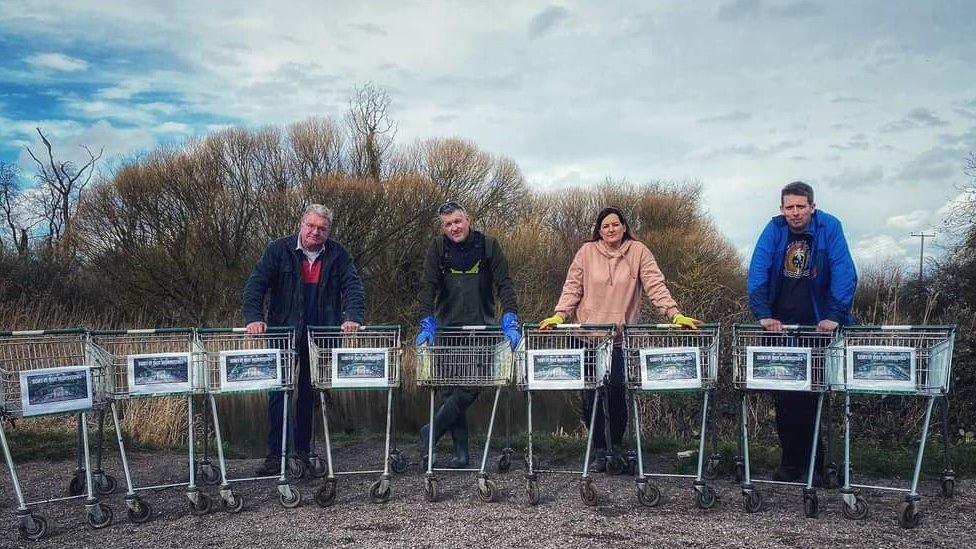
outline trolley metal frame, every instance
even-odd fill
[[[639,502],[646,506],[655,506],[660,503],[661,491],[649,481],[649,477],[676,478],[692,478],[696,504],[701,509],[711,509],[716,504],[716,494],[713,488],[707,485],[706,480],[715,478],[720,457],[717,451],[717,443],[714,425],[714,414],[709,405],[714,396],[718,370],[720,330],[720,324],[706,324],[695,330],[689,330],[673,324],[636,324],[623,326],[623,352],[627,385],[634,418],[633,428],[636,448],[636,494]],[[637,398],[638,393],[701,393],[702,403],[697,469],[695,475],[645,472],[640,436],[641,430]],[[645,388],[642,383],[642,351],[669,348],[696,348],[700,358],[698,376],[699,380],[694,387],[670,388]],[[711,455],[705,460],[706,438],[711,435]]]
[[[527,500],[530,505],[536,505],[540,501],[538,474],[561,474],[580,475],[580,497],[586,505],[595,506],[598,502],[599,496],[588,471],[593,444],[593,430],[601,392],[608,380],[616,328],[613,324],[561,324],[542,330],[535,324],[524,324],[523,335],[516,356],[518,388],[525,392],[527,404],[527,423],[526,480]],[[532,402],[533,390],[571,390],[575,391],[593,389],[594,393],[582,470],[548,469],[536,469],[533,442]],[[564,350],[568,349],[583,351],[582,385],[569,389],[537,389],[531,387],[529,371],[529,355],[531,351]],[[604,428],[608,429],[609,411],[604,400]]]
[[[302,493],[289,483],[287,472],[287,461],[298,459],[288,455],[290,397],[297,379],[297,362],[295,348],[295,331],[292,326],[266,327],[265,332],[258,334],[248,334],[245,328],[200,328],[196,330],[196,347],[206,355],[205,371],[207,394],[213,419],[221,482],[219,493],[225,505],[236,505],[241,496],[233,492],[229,483],[269,480],[276,480],[280,503],[287,508],[297,508],[302,502]],[[283,398],[282,431],[279,475],[256,476],[228,479],[220,426],[215,396],[244,392],[268,392],[279,389],[284,392]],[[224,386],[220,378],[221,352],[230,351],[259,350],[274,349],[280,351],[281,384],[271,389],[239,389]]]
[[[498,485],[489,478],[486,468],[501,389],[511,383],[513,368],[513,353],[509,341],[499,326],[470,325],[444,327],[437,331],[434,345],[422,345],[416,348],[417,360],[416,376],[418,387],[430,387],[429,431],[424,482],[425,499],[429,502],[437,501],[439,494],[436,472],[477,472],[477,489],[479,498],[485,502],[494,501],[498,492]],[[434,468],[434,437],[435,393],[438,388],[459,386],[495,387],[493,403],[481,461],[479,468]]]
[[[90,332],[88,351],[94,362],[104,368],[107,394],[116,431],[127,491],[124,499],[129,519],[139,524],[152,519],[152,507],[139,496],[136,492],[187,486],[186,494],[191,512],[200,515],[209,511],[210,503],[206,495],[201,493],[197,484],[195,461],[195,435],[194,400],[205,392],[206,387],[204,373],[205,355],[195,345],[194,330],[187,328],[104,330]],[[118,408],[126,400],[165,397],[184,396],[187,403],[188,481],[150,486],[136,486],[130,469],[121,426]],[[130,386],[128,363],[131,356],[162,353],[169,354],[187,354],[189,381],[187,388],[176,390],[172,389],[155,392],[145,392]],[[225,510],[238,513],[243,507],[243,499],[237,496],[229,506],[225,500]]]
[[[111,524],[113,516],[111,508],[99,501],[99,492],[93,479],[87,422],[89,412],[101,409],[105,401],[103,370],[99,366],[91,364],[86,355],[86,332],[80,329],[44,330],[0,332],[0,387],[3,395],[2,408],[0,412],[0,440],[18,503],[17,516],[21,537],[33,540],[41,539],[46,535],[48,527],[46,519],[32,511],[31,507],[49,503],[83,498],[88,525],[96,529],[103,528]],[[83,468],[84,482],[83,493],[62,497],[31,501],[26,500],[16,469],[2,423],[25,417],[21,401],[20,372],[64,366],[87,366],[90,372],[92,408],[78,412],[55,412],[47,415],[59,415],[78,414],[78,428],[80,435],[79,451],[83,459],[80,464]]]
[[[942,402],[944,427],[943,437],[944,467],[941,486],[943,496],[951,498],[954,488],[954,475],[949,457],[947,425],[948,392],[950,388],[955,325],[930,326],[920,325],[883,325],[879,326],[849,326],[842,329],[844,353],[828,364],[831,389],[844,393],[844,480],[841,492],[844,504],[843,513],[849,519],[860,519],[866,517],[869,511],[868,502],[859,494],[859,488],[904,493],[906,499],[899,505],[898,522],[902,528],[914,528],[919,524],[921,513],[919,506],[920,496],[917,490],[933,407],[937,399]],[[850,440],[850,403],[852,395],[873,395],[895,395],[920,397],[926,400],[925,413],[911,479],[908,488],[851,483]],[[851,386],[847,382],[847,371],[854,366],[848,363],[848,348],[854,346],[892,346],[913,348],[915,353],[914,386],[906,390],[875,389]]]
[[[319,393],[327,465],[319,476],[313,461],[313,475],[327,478],[316,494],[315,502],[323,507],[330,506],[335,501],[336,493],[337,475],[380,474],[381,478],[370,485],[369,498],[374,503],[386,503],[391,495],[391,470],[394,460],[391,450],[394,419],[394,390],[400,387],[400,370],[402,355],[400,326],[378,325],[374,326],[362,326],[356,332],[345,332],[338,326],[310,326],[307,332],[311,380],[313,386]],[[327,391],[339,391],[344,390],[386,390],[386,421],[383,469],[336,471],[333,462],[332,449],[325,395]],[[386,374],[382,384],[358,387],[336,383],[334,376],[335,357],[333,350],[368,349],[384,356]],[[314,438],[312,446],[314,456]]]
[[[801,486],[803,490],[804,511],[810,516],[810,501],[817,502],[813,485],[825,397],[828,390],[827,370],[826,365],[830,358],[838,356],[842,352],[837,331],[819,331],[816,326],[784,325],[781,332],[766,331],[760,324],[735,324],[733,328],[732,359],[734,386],[741,390],[740,423],[741,433],[739,439],[741,461],[736,460],[736,474],[740,476],[744,509],[750,513],[759,511],[763,504],[762,494],[755,489],[754,483]],[[810,388],[807,392],[818,394],[812,442],[805,482],[789,482],[752,478],[750,468],[748,433],[749,393],[776,390],[771,388],[756,389],[748,387],[747,370],[747,347],[810,348],[811,358]]]

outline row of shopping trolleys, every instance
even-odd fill
[[[308,345],[312,386],[319,391],[326,458],[313,452],[307,464],[312,476],[323,479],[313,499],[322,507],[334,503],[339,474],[379,474],[369,490],[369,499],[378,504],[390,499],[392,474],[405,472],[408,460],[395,448],[394,403],[403,354],[399,326],[365,326],[352,333],[335,327],[311,327],[302,335],[287,327],[274,327],[259,335],[240,329],[160,329],[113,331],[57,330],[0,333],[0,380],[3,396],[3,416],[8,419],[74,414],[78,417],[78,466],[67,496],[29,502],[25,497],[3,429],[0,438],[17,498],[19,531],[28,540],[44,537],[48,523],[31,509],[39,504],[76,498],[84,500],[88,525],[98,529],[112,523],[112,510],[99,498],[115,490],[117,481],[101,469],[102,433],[106,413],[112,414],[126,483],[125,510],[131,522],[149,521],[153,510],[139,492],[185,486],[190,513],[208,514],[213,502],[200,486],[217,485],[220,504],[231,514],[243,510],[245,500],[232,484],[250,481],[274,481],[281,505],[290,508],[302,504],[302,494],[291,481],[305,474],[306,463],[289,451],[287,434],[290,395],[296,384],[298,345]],[[440,329],[433,344],[415,348],[416,385],[430,388],[430,418],[433,423],[436,389],[460,386],[495,388],[480,467],[460,470],[436,468],[430,439],[423,481],[426,500],[438,500],[438,472],[475,472],[479,499],[495,501],[499,488],[488,472],[489,452],[502,389],[514,385],[527,396],[527,442],[524,456],[526,497],[530,506],[540,502],[540,474],[580,474],[579,495],[587,506],[600,501],[589,466],[593,445],[593,425],[599,405],[608,414],[605,392],[615,345],[622,351],[629,406],[633,409],[635,449],[629,460],[616,453],[609,457],[608,470],[634,469],[637,501],[646,506],[657,506],[662,496],[652,477],[690,477],[697,506],[706,509],[716,505],[716,491],[706,482],[715,478],[719,463],[711,408],[719,372],[720,325],[710,324],[693,331],[670,325],[562,325],[546,330],[524,324],[522,341],[514,352],[498,326],[463,326]],[[852,519],[866,516],[867,504],[850,481],[850,397],[851,393],[917,395],[928,399],[912,481],[898,516],[901,526],[915,527],[919,516],[917,485],[933,403],[949,391],[954,326],[851,326],[835,333],[818,332],[815,327],[789,326],[777,334],[753,325],[734,325],[732,332],[732,381],[742,391],[740,455],[735,464],[747,512],[762,508],[762,496],[750,474],[748,444],[749,393],[785,389],[819,394],[815,444],[818,440],[823,397],[837,391],[845,396],[844,515]],[[184,396],[187,403],[188,477],[185,482],[141,487],[131,472],[119,423],[119,405],[127,399]],[[228,478],[217,400],[232,393],[283,391],[280,469],[275,476]],[[637,393],[687,393],[702,399],[696,473],[690,476],[645,471]],[[325,398],[328,391],[373,389],[386,392],[386,425],[382,469],[338,471],[334,467]],[[581,470],[537,469],[533,444],[532,397],[534,391],[573,391],[594,389],[589,433]],[[820,510],[810,468],[803,492],[805,514],[815,517]],[[197,456],[194,405],[203,399],[203,457]],[[92,469],[87,415],[98,415],[96,465]],[[514,452],[506,447],[497,463],[500,473],[510,468]],[[208,454],[211,427],[217,455],[216,467]],[[947,460],[942,492],[954,483]],[[706,458],[706,440],[711,435],[711,452]]]

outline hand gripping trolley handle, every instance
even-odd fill
[[[950,386],[955,326],[854,326],[842,328],[842,352],[833,357],[828,366],[829,382],[832,390],[844,392],[845,403],[844,426],[844,472],[842,494],[844,503],[843,514],[850,519],[866,518],[869,509],[867,502],[858,492],[859,488],[902,492],[907,493],[899,508],[898,521],[903,528],[916,528],[920,519],[918,483],[934,403],[938,398],[943,404],[944,430],[947,415],[947,396]],[[908,489],[855,484],[851,484],[850,449],[850,403],[852,394],[917,396],[926,399],[925,412],[910,485]],[[942,477],[942,494],[951,498],[954,486],[954,476],[949,459],[947,432],[943,431],[943,442],[945,466]]]
[[[87,522],[93,528],[102,528],[111,524],[113,516],[111,508],[99,502],[100,491],[92,473],[88,436],[87,419],[89,411],[102,409],[105,401],[104,373],[101,367],[90,363],[85,353],[86,337],[85,330],[39,330],[0,333],[0,389],[3,397],[0,422],[0,442],[11,477],[18,505],[17,513],[20,536],[34,541],[45,536],[48,528],[46,520],[32,511],[32,506],[59,501],[84,498]],[[27,502],[18,476],[2,423],[3,419],[10,421],[20,418],[68,414],[78,414],[79,446],[79,466],[82,477],[76,476],[72,483],[71,496]]]
[[[385,503],[391,497],[390,470],[396,460],[390,452],[393,429],[394,390],[400,386],[400,369],[402,352],[399,326],[378,326],[363,326],[356,332],[343,332],[340,327],[309,327],[307,333],[312,384],[319,392],[326,453],[325,466],[317,455],[310,456],[313,477],[327,477],[315,497],[316,503],[325,508],[336,501],[336,475],[381,474],[380,479],[373,483],[368,491],[372,503]],[[341,390],[384,390],[386,394],[386,420],[383,470],[354,470],[338,472],[334,470],[325,392]]]
[[[716,493],[705,481],[716,477],[719,460],[714,424],[714,414],[709,406],[714,397],[717,378],[720,328],[719,324],[705,324],[697,330],[688,330],[672,324],[635,324],[623,326],[623,351],[627,386],[630,392],[634,420],[633,424],[637,458],[636,493],[639,503],[648,506],[656,506],[660,501],[660,490],[647,479],[651,477],[692,478],[696,505],[704,510],[716,504]],[[641,425],[636,393],[701,393],[702,403],[697,471],[695,475],[645,473],[640,439]],[[711,455],[705,460],[706,438],[711,435]]]
[[[300,506],[302,494],[290,484],[287,476],[289,409],[289,396],[295,387],[297,362],[295,348],[295,332],[292,326],[281,327],[269,327],[262,334],[248,334],[244,328],[201,328],[196,330],[196,345],[206,356],[205,370],[207,393],[213,419],[221,478],[220,495],[226,506],[238,506],[241,496],[231,490],[229,483],[276,479],[280,502],[286,509]],[[269,392],[282,390],[282,415],[279,475],[228,479],[215,396],[238,393]]]
[[[190,512],[197,514],[206,513],[210,507],[209,498],[198,489],[196,476],[195,457],[194,399],[205,392],[204,355],[195,345],[194,330],[187,328],[104,330],[90,333],[88,354],[105,372],[106,388],[114,421],[127,489],[125,503],[130,521],[142,523],[152,519],[152,507],[139,496],[136,492],[186,486]],[[168,397],[185,396],[187,406],[188,478],[186,482],[140,487],[135,486],[121,431],[119,408],[125,400]],[[239,497],[226,509],[235,513],[242,508],[243,500]]]
[[[477,472],[478,494],[481,501],[493,502],[498,491],[496,483],[488,478],[486,467],[501,388],[511,383],[513,368],[513,355],[509,342],[499,326],[478,325],[445,327],[437,331],[434,345],[422,345],[416,348],[417,378],[418,387],[430,387],[430,400],[429,433],[424,483],[425,499],[431,503],[439,498],[436,471]],[[435,390],[452,387],[495,387],[495,393],[480,468],[447,469],[434,467]]]
[[[611,324],[561,324],[544,330],[535,325],[525,324],[523,328],[523,335],[516,356],[518,389],[525,391],[527,402],[527,471],[525,478],[529,505],[536,505],[540,500],[537,476],[539,473],[556,474],[580,474],[580,496],[585,505],[597,505],[598,495],[589,474],[589,464],[593,443],[593,430],[601,390],[595,390],[585,452],[581,471],[571,470],[537,469],[534,462],[532,414],[532,394],[538,390],[589,390],[601,388],[606,382],[609,374],[615,327]],[[606,408],[603,417],[608,417]]]
[[[759,324],[738,324],[733,327],[732,358],[734,387],[741,390],[740,423],[741,431],[739,441],[741,461],[737,457],[736,474],[741,483],[744,509],[750,513],[760,511],[763,503],[762,494],[755,489],[754,483],[764,483],[803,486],[804,513],[811,517],[818,514],[816,494],[813,488],[824,398],[828,388],[825,365],[829,357],[839,352],[837,333],[820,331],[814,326],[785,325],[782,332],[767,331]],[[752,479],[750,471],[748,429],[749,405],[749,393],[760,391],[794,391],[817,394],[817,403],[808,468],[805,483]]]

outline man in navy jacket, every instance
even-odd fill
[[[767,331],[782,331],[784,324],[815,325],[825,333],[853,322],[851,310],[857,281],[857,276],[840,221],[832,215],[815,208],[813,188],[802,182],[792,182],[781,190],[781,215],[772,218],[763,231],[755,247],[749,268],[747,284],[750,311]],[[783,391],[776,394],[777,427],[782,450],[781,465],[775,476],[778,481],[798,481],[808,465],[816,413],[816,395],[812,393]],[[822,450],[817,457],[819,471],[822,460]]]
[[[317,203],[306,208],[299,224],[298,233],[277,239],[268,244],[261,258],[252,271],[243,289],[243,309],[247,332],[257,334],[265,331],[264,300],[268,294],[267,320],[271,326],[293,326],[296,330],[296,347],[298,362],[293,448],[299,458],[308,459],[313,421],[314,394],[310,379],[308,345],[306,327],[315,325],[340,326],[343,331],[356,331],[365,320],[365,300],[363,286],[351,257],[340,244],[329,238],[334,213],[328,208]],[[283,392],[269,392],[267,457],[257,473],[261,475],[278,475],[280,464]]]

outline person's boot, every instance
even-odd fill
[[[469,448],[467,423],[465,418],[456,424],[451,428],[454,450],[454,455],[448,466],[450,468],[464,468],[468,467],[469,461]]]
[[[434,434],[434,443],[435,449],[439,439],[450,429],[450,425],[454,424],[456,420],[455,412],[451,409],[447,409],[442,405],[437,411],[434,417],[434,423],[436,427]],[[421,467],[426,468],[427,456],[429,440],[429,433],[430,425],[426,424],[420,429],[418,445],[422,459]]]

